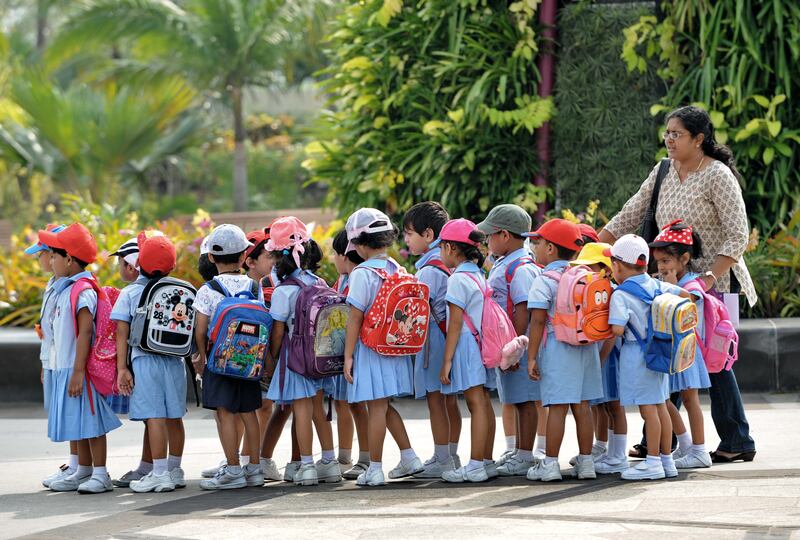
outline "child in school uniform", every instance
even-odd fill
[[[583,245],[581,232],[577,225],[562,219],[551,219],[529,236],[535,241],[534,252],[539,263],[545,265],[543,274],[535,279],[528,298],[528,308],[532,310],[528,354],[528,373],[533,380],[539,380],[543,406],[549,407],[547,430],[547,446],[545,459],[535,464],[527,473],[528,480],[554,481],[562,478],[558,458],[563,437],[567,412],[571,409],[576,424],[579,452],[572,474],[581,479],[596,478],[591,452],[593,429],[588,402],[603,395],[598,343],[576,347],[556,340],[551,320],[554,316],[558,282],[547,273],[554,272],[563,273]]]
[[[465,219],[449,220],[443,228],[436,243],[441,246],[441,258],[446,265],[455,269],[447,284],[446,301],[448,305],[447,332],[443,362],[440,373],[443,395],[464,394],[471,417],[471,437],[470,460],[466,465],[454,470],[445,470],[440,477],[447,482],[482,482],[498,475],[492,456],[496,425],[494,413],[487,389],[497,387],[495,370],[486,368],[483,364],[480,348],[472,329],[480,336],[482,329],[482,320],[487,283],[481,270],[484,260],[480,247],[485,238],[473,222]]]
[[[382,355],[366,346],[359,337],[365,315],[370,309],[382,285],[382,277],[374,270],[383,270],[390,275],[400,270],[400,265],[388,256],[387,250],[397,239],[398,230],[384,213],[374,208],[362,208],[349,217],[345,226],[349,242],[347,252],[354,248],[365,261],[352,270],[349,276],[349,288],[347,299],[350,308],[346,337],[344,373],[348,384],[348,402],[353,403],[367,402],[369,433],[370,463],[368,470],[357,477],[356,484],[362,486],[385,485],[382,461],[385,435],[388,428],[400,448],[401,462],[389,472],[389,479],[402,478],[420,472],[424,466],[412,448],[402,419],[397,411],[390,403],[390,398],[411,395],[413,391],[413,369],[411,356],[390,357]]]
[[[232,489],[263,485],[264,477],[259,464],[259,427],[255,411],[261,407],[261,389],[258,381],[233,378],[215,374],[205,369],[208,341],[207,334],[210,323],[223,296],[206,283],[198,291],[194,305],[196,312],[195,337],[200,354],[196,363],[198,373],[202,373],[203,408],[215,410],[219,436],[225,455],[225,461],[216,471],[215,475],[200,482],[200,488],[207,490]],[[216,265],[218,275],[214,277],[232,296],[243,291],[251,291],[254,281],[240,272],[250,244],[241,228],[231,224],[223,224],[216,227],[209,235],[207,244],[209,261]],[[236,415],[241,415],[250,454],[240,457]],[[259,300],[263,301],[262,289],[258,287]]]
[[[522,208],[513,204],[503,204],[492,209],[485,220],[477,226],[486,235],[489,251],[497,257],[489,274],[488,283],[492,290],[492,299],[507,312],[514,325],[517,335],[528,335],[530,316],[527,306],[528,294],[535,279],[542,272],[534,262],[525,246],[525,236],[531,229],[531,216]],[[539,382],[531,380],[527,373],[527,352],[525,350],[519,364],[506,372],[496,367],[499,399],[503,405],[512,405],[515,410],[516,427],[515,452],[497,468],[499,476],[525,476],[534,463],[533,449],[536,435],[538,414],[535,402],[541,399]]]
[[[418,478],[441,478],[443,472],[462,467],[457,451],[461,428],[461,418],[456,394],[445,396],[441,393],[440,371],[444,355],[446,314],[447,310],[445,298],[450,270],[441,262],[440,247],[429,247],[439,236],[441,229],[449,219],[447,212],[439,203],[427,201],[417,204],[410,208],[403,218],[404,240],[412,255],[420,257],[415,265],[418,279],[429,287],[430,294],[431,316],[427,341],[422,352],[417,354],[414,364],[414,376],[415,398],[427,400],[434,445],[434,456],[424,463],[424,470],[414,475]]]
[[[137,243],[139,251],[137,263],[140,270],[140,276],[121,291],[112,311],[111,319],[117,321],[117,382],[122,394],[130,397],[129,418],[144,421],[154,468],[140,479],[128,482],[131,490],[138,493],[172,491],[177,487],[185,487],[184,473],[180,466],[182,458],[185,436],[182,419],[186,412],[186,397],[187,383],[184,362],[178,358],[149,353],[135,346],[130,352],[130,361],[133,373],[128,368],[128,340],[132,321],[145,287],[149,280],[169,275],[176,265],[176,254],[174,244],[164,235],[154,235],[149,237],[143,232],[138,236]]]
[[[672,425],[665,402],[669,397],[669,378],[667,374],[649,369],[646,364],[643,351],[636,339],[632,328],[642,337],[647,334],[649,305],[618,287],[611,295],[609,321],[614,335],[624,338],[619,360],[619,397],[622,406],[637,405],[645,424],[648,453],[646,459],[622,472],[621,478],[627,480],[661,479],[678,475],[671,452]],[[614,279],[620,286],[630,279],[651,295],[657,290],[689,298],[690,295],[678,287],[652,278],[647,274],[650,251],[645,239],[629,233],[619,238],[607,253],[611,257]]]
[[[343,374],[334,378],[334,391],[333,396],[337,419],[337,431],[339,442],[339,462],[343,467],[349,460],[352,465],[341,473],[344,479],[355,480],[369,468],[368,421],[368,415],[365,403],[347,403],[348,384]],[[349,275],[360,264],[364,262],[355,249],[348,250],[347,231],[343,229],[334,236],[332,243],[333,252],[333,261],[339,275],[334,287],[338,293],[348,296],[349,288]],[[354,428],[358,439],[359,453],[357,462],[352,464],[351,455]]]
[[[65,278],[54,285],[54,309],[52,313],[54,364],[52,375],[52,391],[48,417],[48,436],[53,442],[78,441],[78,467],[70,476],[51,482],[50,489],[54,491],[77,491],[81,493],[101,493],[114,490],[106,468],[106,434],[122,425],[106,401],[87,379],[86,364],[94,333],[94,319],[97,307],[97,294],[92,288],[80,292],[73,310],[70,292],[75,282],[82,278],[95,279],[85,268],[96,260],[97,248],[93,235],[81,224],[73,223],[59,232],[39,231],[39,241],[53,250],[52,265],[55,274]]]

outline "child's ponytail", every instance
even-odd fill
[[[312,238],[302,243],[303,251],[299,256],[300,268],[307,271],[314,272],[319,269],[322,258],[322,252],[319,246]],[[289,277],[294,271],[298,269],[292,252],[298,247],[294,246],[286,249],[270,252],[277,260],[275,267],[276,274],[281,282]]]
[[[480,269],[485,264],[486,257],[482,251],[476,246],[464,242],[448,241],[444,241],[455,248],[468,260],[473,261]],[[469,240],[479,244],[483,243],[486,239],[486,235],[477,229],[469,232]]]

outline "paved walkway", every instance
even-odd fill
[[[222,457],[210,413],[193,407],[186,421],[187,443],[184,467],[190,480],[188,488],[171,493],[137,495],[123,488],[106,495],[92,496],[47,492],[38,481],[63,461],[67,446],[50,443],[45,437],[46,423],[42,409],[32,406],[0,409],[0,444],[3,475],[0,481],[0,538],[118,538],[127,539],[160,538],[205,539],[228,537],[238,540],[274,538],[445,538],[528,537],[541,535],[570,538],[705,538],[800,538],[800,400],[797,395],[747,395],[747,409],[758,448],[757,460],[748,464],[720,465],[700,472],[682,473],[678,479],[648,483],[623,483],[616,476],[581,482],[570,480],[555,484],[531,483],[522,478],[500,479],[479,485],[445,485],[440,482],[410,480],[391,482],[384,488],[358,489],[353,482],[302,489],[278,482],[261,488],[209,493],[198,490],[199,471]],[[137,463],[142,425],[126,421],[123,427],[109,435],[109,471],[117,477]],[[423,403],[404,400],[398,403],[416,447],[423,459],[433,452]],[[577,448],[569,418],[561,467]],[[384,461],[386,471],[398,460],[399,454],[390,439]],[[638,433],[642,425],[637,414],[629,413],[630,433]],[[288,437],[283,438],[276,454],[281,461],[288,457]],[[709,446],[717,442],[706,406]],[[466,457],[469,444],[465,438],[460,453]],[[496,449],[501,450],[502,433],[498,433]],[[469,433],[466,417],[463,432]]]

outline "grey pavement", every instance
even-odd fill
[[[22,537],[50,539],[75,538],[179,538],[184,539],[319,538],[474,538],[547,536],[557,538],[785,538],[800,538],[800,398],[796,395],[763,395],[746,395],[746,407],[759,451],[754,463],[717,465],[710,469],[680,474],[678,479],[646,483],[626,483],[611,475],[592,481],[567,480],[556,484],[531,483],[523,478],[500,479],[477,485],[446,485],[440,482],[415,480],[393,481],[381,488],[358,488],[351,482],[302,489],[282,483],[225,492],[202,492],[198,486],[200,470],[217,462],[222,457],[211,413],[191,406],[186,421],[187,444],[183,465],[190,483],[186,489],[164,494],[135,494],[124,488],[98,496],[46,492],[39,480],[54,471],[67,453],[67,445],[47,441],[45,412],[38,405],[0,407],[0,539]],[[116,478],[138,463],[143,425],[125,420],[123,427],[109,434],[109,472]],[[405,419],[414,447],[424,460],[433,452],[424,403],[406,400],[395,403]],[[572,421],[569,417],[561,459],[562,469],[577,450]],[[399,452],[390,437],[385,446],[384,468],[387,472],[399,459]],[[465,417],[460,454],[467,459],[469,452],[467,408],[461,403]],[[707,446],[713,449],[718,441],[705,403]],[[288,459],[290,443],[286,432],[275,454],[280,465]],[[640,434],[641,420],[632,409],[628,414],[630,434]],[[503,432],[497,432],[496,455],[503,450]]]

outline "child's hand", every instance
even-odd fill
[[[444,360],[442,367],[440,371],[440,382],[445,385],[449,385],[451,383],[450,378],[450,374],[452,366],[452,360]]]
[[[44,384],[44,370],[45,369],[41,368],[40,373],[40,380],[41,384]]]
[[[131,395],[134,384],[133,378],[131,372],[126,368],[118,371],[117,384],[121,395],[127,396]]]
[[[74,370],[69,382],[68,387],[68,393],[69,397],[79,397],[83,393],[83,389],[85,373],[86,372],[82,371]]]
[[[538,362],[535,360],[529,361],[528,372],[530,379],[536,381],[540,380],[540,373],[538,367]]]
[[[199,351],[192,354],[192,361],[195,371],[197,375],[202,375],[204,371],[205,367],[205,359],[203,354]]]
[[[662,273],[660,279],[665,282],[670,284],[677,285],[678,281],[675,269],[670,269]]]
[[[346,356],[344,360],[344,366],[343,370],[346,381],[350,384],[353,384],[353,377],[352,372],[354,361],[353,356]]]

